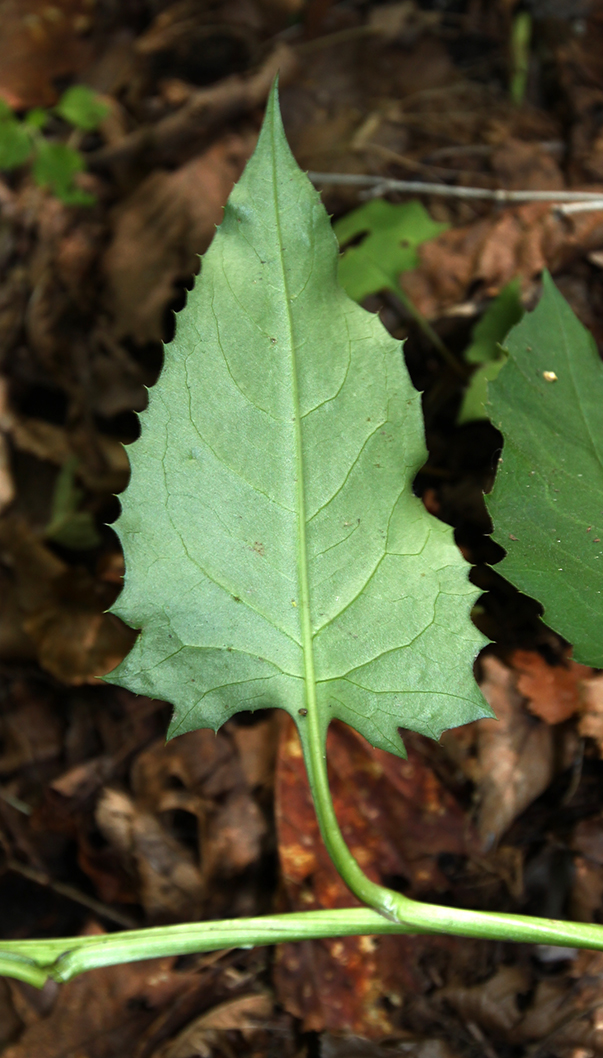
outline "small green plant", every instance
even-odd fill
[[[89,510],[80,510],[80,505],[84,495],[82,490],[76,486],[75,478],[78,462],[77,456],[73,456],[66,460],[57,477],[52,500],[50,519],[44,531],[46,539],[73,550],[86,550],[96,547],[102,541],[95,525],[93,516]]]
[[[75,85],[66,90],[56,106],[48,110],[38,107],[31,110],[20,120],[6,102],[0,98],[0,170],[15,169],[29,163],[35,182],[42,187],[48,187],[62,201],[70,205],[92,205],[96,197],[76,186],[75,176],[85,169],[85,158],[75,146],[46,137],[43,132],[52,114],[57,115],[75,130],[90,131],[95,130],[108,112],[108,106],[91,90],[83,85]]]
[[[416,267],[420,261],[416,250],[421,244],[434,238],[450,226],[434,221],[419,200],[395,205],[379,198],[366,203],[334,223],[333,229],[343,252],[339,260],[338,281],[350,298],[360,303],[370,295],[388,291],[403,305],[435,348],[454,369],[459,369],[455,359],[427,320],[405,293],[399,282],[400,274]]]
[[[519,106],[524,102],[528,80],[533,23],[531,12],[524,10],[519,10],[513,17],[510,38],[510,76],[509,89],[511,100],[515,105]]]
[[[486,310],[473,329],[470,343],[464,353],[465,362],[476,366],[465,392],[457,420],[458,424],[489,418],[486,408],[488,396],[488,385],[496,379],[506,360],[506,353],[502,344],[510,330],[523,316],[524,311],[520,296],[520,280],[516,278],[506,285],[488,306]]]
[[[130,654],[108,681],[175,704],[170,736],[201,727],[217,728],[238,711],[277,706],[289,712],[297,725],[323,839],[343,879],[365,906],[167,927],[104,936],[0,943],[0,971],[41,986],[48,976],[63,982],[85,969],[154,956],[331,936],[390,933],[436,933],[603,949],[601,926],[423,904],[377,884],[366,876],[345,843],[331,802],[325,756],[326,731],[335,716],[359,730],[372,744],[402,756],[401,725],[436,738],[445,729],[491,714],[472,677],[472,661],[483,640],[469,619],[474,592],[450,528],[429,515],[412,491],[413,477],[426,458],[419,396],[409,380],[400,347],[376,319],[349,299],[337,282],[337,245],[319,197],[297,166],[286,143],[274,90],[257,148],[232,196],[166,355],[165,366],[141,420],[141,437],[130,449],[132,473],[117,527],[126,555],[126,584],[114,611],[141,633]],[[548,279],[541,305],[510,334],[507,365],[492,388],[491,415],[505,434],[505,462],[490,505],[501,542],[514,541],[506,561],[508,578],[543,599],[551,624],[573,640],[580,659],[601,665],[603,562],[603,437],[600,414],[603,368],[589,337]]]

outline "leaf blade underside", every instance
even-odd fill
[[[493,422],[505,435],[503,454],[488,506],[495,528],[494,537],[508,552],[496,569],[522,591],[543,603],[545,621],[574,645],[574,660],[603,668],[603,366],[592,336],[576,317],[548,274],[544,274],[542,300],[510,333],[505,343],[510,357],[490,389],[488,409]]]
[[[239,710],[275,706],[288,709],[303,733],[308,681],[313,683],[322,734],[335,716],[350,723],[375,745],[403,754],[398,727],[410,727],[437,738],[442,730],[490,713],[472,678],[471,663],[483,639],[470,622],[469,611],[475,593],[449,528],[429,515],[412,492],[413,477],[426,458],[419,395],[409,380],[399,346],[377,319],[354,304],[336,283],[337,245],[320,199],[289,153],[274,92],[255,153],[232,196],[166,354],[164,370],[141,417],[141,438],[129,448],[132,474],[116,527],[126,555],[126,582],[114,612],[142,632],[129,656],[108,678],[136,692],[171,701],[175,708],[170,736],[200,727],[217,727]]]

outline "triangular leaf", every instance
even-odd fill
[[[334,230],[340,245],[344,251],[339,263],[339,282],[350,297],[359,302],[369,295],[388,289],[400,294],[399,276],[403,272],[418,266],[417,246],[447,230],[448,224],[434,222],[421,203],[416,201],[394,205],[381,199],[373,199],[334,223]],[[361,242],[346,249],[346,245],[363,235]]]
[[[508,553],[498,568],[507,579],[543,604],[545,621],[574,644],[575,660],[603,668],[603,366],[593,339],[576,317],[550,277],[545,273],[543,295],[535,311],[525,316],[505,341],[510,357],[490,391],[490,416],[505,438],[501,463],[488,505],[495,527],[495,537]]]
[[[450,528],[430,516],[412,491],[413,477],[426,458],[419,396],[409,380],[399,346],[377,319],[349,300],[336,282],[337,245],[321,200],[290,154],[273,92],[256,151],[234,191],[166,355],[164,370],[141,417],[142,436],[130,449],[132,475],[117,528],[126,554],[126,584],[115,610],[128,624],[142,629],[133,651],[109,679],[176,705],[171,736],[200,727],[217,727],[237,711],[277,705],[292,713],[303,736],[308,702],[317,710],[322,734],[334,716],[349,722],[376,745],[401,754],[400,725],[438,737],[442,730],[490,713],[472,678],[471,662],[483,639],[468,619],[474,592]]]

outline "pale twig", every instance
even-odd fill
[[[337,173],[325,173],[309,171],[307,176],[315,184],[356,186],[368,188],[370,197],[378,197],[393,191],[405,193],[434,195],[469,200],[481,200],[504,204],[539,202],[555,204],[568,203],[581,203],[583,209],[603,209],[603,201],[601,192],[547,190],[543,191],[494,189],[445,185],[438,183],[409,180],[401,180],[379,176]]]
[[[575,202],[559,205],[556,209],[557,212],[563,215],[571,215],[577,213],[600,210],[603,210],[603,198],[599,197],[598,199],[590,202]]]

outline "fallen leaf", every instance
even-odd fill
[[[12,475],[9,449],[6,438],[0,432],[0,513],[11,504],[15,496],[15,487]]]
[[[113,238],[104,258],[103,266],[108,286],[108,304],[118,336],[132,336],[140,343],[163,338],[164,311],[176,293],[175,282],[190,277],[197,269],[197,255],[206,250],[222,217],[222,209],[255,144],[255,136],[228,134],[203,153],[172,173],[160,171],[152,172],[128,199],[117,207],[114,218]]]
[[[61,756],[63,741],[63,726],[60,718],[51,702],[39,695],[36,696],[28,685],[18,682],[13,685],[10,701],[5,707],[0,722],[0,728],[2,749],[0,753],[0,775],[10,774],[27,765],[38,765]]]
[[[229,1000],[204,1013],[194,1020],[154,1058],[209,1058],[214,1053],[213,1046],[219,1040],[218,1034],[228,1031],[240,1031],[250,1043],[254,1031],[259,1027],[259,1023],[271,1015],[274,1005],[273,999],[269,993],[256,993]]]
[[[582,711],[578,726],[579,733],[584,737],[593,738],[597,743],[601,754],[603,757],[603,674],[597,674],[584,682],[583,691]]]
[[[571,899],[571,916],[579,921],[592,922],[603,901],[603,818],[600,814],[594,817],[580,820],[574,830],[571,843],[574,854]]]
[[[324,1032],[321,1036],[321,1058],[394,1058],[398,1056],[406,1058],[454,1058],[454,1052],[446,1041],[442,1039],[432,1039],[404,1040],[397,1045],[387,1041],[381,1046],[372,1041],[357,1036],[336,1036]]]
[[[477,824],[484,849],[492,848],[520,813],[545,790],[552,778],[554,761],[552,736],[550,727],[531,716],[526,710],[523,697],[517,689],[515,673],[494,656],[486,655],[482,657],[483,679],[479,686],[498,719],[481,720],[466,728],[458,728],[445,733],[441,741],[448,752],[477,786],[478,800]]]
[[[561,169],[551,154],[542,144],[523,141],[510,136],[490,154],[490,165],[501,186],[508,189],[537,190],[560,190],[564,188],[564,179]]]
[[[581,709],[584,698],[583,682],[592,674],[592,668],[573,662],[569,656],[561,664],[551,665],[536,651],[516,650],[509,659],[509,663],[518,674],[516,685],[518,692],[527,699],[527,706],[530,711],[548,724],[555,725],[568,719]]]
[[[520,277],[524,300],[535,293],[535,284],[545,267],[555,272],[588,252],[599,248],[603,239],[603,220],[597,211],[559,218],[548,203],[529,203],[521,206],[509,207],[462,227],[456,227],[419,247],[417,251],[421,262],[416,270],[403,273],[400,280],[403,289],[418,310],[429,319],[437,318],[450,308],[467,300],[471,288],[474,292],[477,285],[483,296],[493,296],[516,277]]]
[[[0,20],[3,32],[0,41],[0,96],[16,109],[53,105],[58,97],[55,80],[76,75],[82,71],[92,55],[90,44],[84,35],[92,24],[90,5],[86,0],[53,0],[52,4],[42,0],[3,0],[0,4]]]
[[[131,798],[117,790],[105,789],[97,805],[95,816],[100,830],[113,847],[135,867],[140,881],[141,901],[150,920],[154,922],[179,921],[199,918],[203,892],[203,879],[191,853],[167,831],[154,816],[139,809]]]
[[[481,1027],[506,1036],[521,1021],[522,1012],[518,997],[531,986],[530,973],[518,966],[501,966],[495,975],[483,983],[469,987],[449,987],[438,991],[438,998],[453,1006],[464,1021],[476,1022]]]
[[[106,610],[115,596],[114,586],[97,581],[82,567],[70,567],[42,543],[21,518],[6,516],[0,523],[0,555],[12,574],[12,607],[5,608],[2,618],[15,620],[34,646],[40,665],[57,678],[71,685],[93,682],[126,654],[134,640],[134,633]]]
[[[23,1026],[21,1019],[16,1011],[11,995],[11,990],[6,979],[0,979],[0,1048],[3,1048],[18,1036]]]

